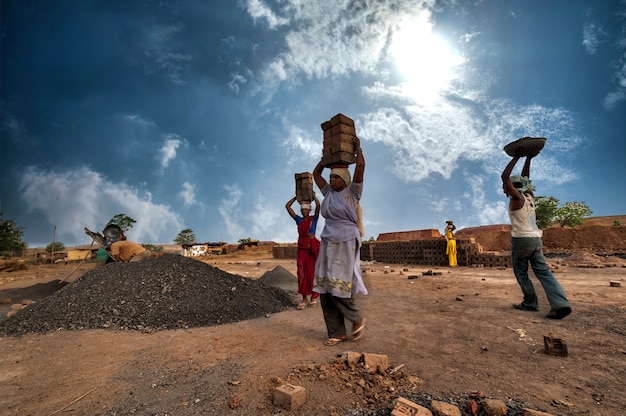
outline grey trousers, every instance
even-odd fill
[[[355,298],[344,298],[336,297],[323,292],[320,296],[320,301],[329,338],[340,338],[346,336],[345,320],[351,321],[354,326],[361,321],[361,314],[356,305]]]

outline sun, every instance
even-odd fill
[[[398,29],[393,35],[389,51],[396,67],[404,79],[404,88],[410,91],[413,98],[430,99],[438,96],[439,92],[446,89],[457,76],[458,70],[464,59],[459,54],[454,52],[446,41],[432,32],[432,24],[424,19],[416,19],[403,21],[398,27]]]

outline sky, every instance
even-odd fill
[[[322,124],[340,112],[353,119],[366,162],[362,200],[366,239],[390,232],[443,228],[450,219],[458,228],[508,223],[507,202],[499,176],[509,160],[502,147],[524,136],[547,138],[545,147],[533,161],[530,174],[539,195],[556,197],[560,202],[583,201],[596,216],[626,215],[626,197],[619,180],[626,175],[626,0],[385,0],[188,0],[184,1],[118,0],[1,0],[0,75],[0,211],[24,230],[22,239],[31,247],[42,247],[54,241],[70,246],[92,243],[83,228],[101,232],[112,216],[122,213],[136,220],[127,238],[140,243],[171,244],[181,230],[192,229],[198,242],[236,242],[244,238],[288,243],[297,241],[297,228],[284,206],[295,194],[294,173],[312,172],[322,153]],[[523,161],[513,171],[519,175]]]

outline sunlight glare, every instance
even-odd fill
[[[432,24],[423,20],[404,21],[393,36],[390,51],[396,66],[405,79],[405,88],[410,91],[413,97],[432,100],[440,91],[445,90],[456,77],[456,69],[465,61],[462,57],[454,53],[445,40],[432,33]]]

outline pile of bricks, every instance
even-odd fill
[[[323,143],[322,164],[327,167],[338,164],[344,164],[348,165],[356,162],[354,142],[356,135],[354,121],[350,118],[342,114],[338,114],[320,125],[323,131]]]
[[[363,243],[361,250],[361,261],[375,261],[383,263],[408,264],[442,266],[448,265],[449,258],[446,252],[447,242],[444,237],[437,239],[431,239],[407,241],[367,242]],[[484,252],[481,246],[473,238],[463,239],[457,239],[457,265],[462,266],[469,266],[502,268],[511,267],[510,253]]]
[[[314,201],[313,177],[311,173],[307,172],[301,173],[295,173],[295,186],[296,198],[298,202],[305,201]]]
[[[272,247],[272,257],[276,259],[295,259],[297,256],[297,244],[292,244],[290,245],[276,245]]]
[[[363,242],[360,253],[360,260],[365,261],[374,261],[382,263],[446,266],[450,263],[446,252],[447,242],[444,237],[439,238],[405,241]],[[485,252],[479,243],[473,238],[457,239],[457,264],[460,266],[477,267],[508,268],[512,267],[510,252]],[[273,258],[288,259],[295,259],[297,255],[297,245],[290,245],[273,246]]]

